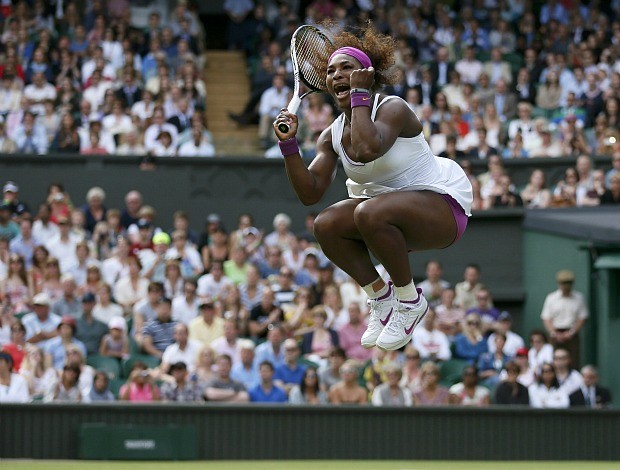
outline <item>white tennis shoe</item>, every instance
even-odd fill
[[[361,337],[361,345],[365,348],[369,349],[375,346],[377,339],[390,319],[394,311],[395,304],[394,289],[391,281],[388,281],[388,292],[383,296],[377,299],[370,299],[367,301],[370,311],[367,329]]]
[[[418,298],[413,301],[403,301],[396,299],[394,300],[395,307],[393,312],[387,323],[376,340],[376,346],[385,350],[396,350],[404,346],[411,341],[413,332],[417,325],[419,325],[428,311],[428,304],[420,288],[417,288]]]

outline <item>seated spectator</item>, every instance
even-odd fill
[[[491,294],[487,288],[480,288],[476,295],[476,305],[470,308],[466,311],[466,315],[473,313],[479,315],[481,322],[482,332],[485,333],[496,329],[496,323],[501,312],[496,308],[493,305]]]
[[[0,351],[0,403],[25,403],[30,401],[30,395],[27,382],[24,378],[17,373],[13,371],[13,358],[8,352]]]
[[[328,402],[326,393],[321,390],[317,369],[313,367],[309,367],[304,372],[302,379],[301,384],[293,387],[290,392],[288,401],[292,404],[327,404]]]
[[[284,354],[284,359],[283,363],[275,368],[275,374],[274,378],[275,384],[285,390],[288,395],[293,386],[301,384],[302,378],[305,371],[306,367],[298,362],[300,353],[299,347],[296,341],[292,338],[288,338],[283,342]]]
[[[494,352],[487,351],[481,354],[477,362],[477,368],[479,372],[479,377],[482,381],[481,384],[492,391],[499,382],[499,377],[507,362],[513,358],[504,352],[504,346],[506,342],[506,335],[502,332],[496,332],[494,335]]]
[[[240,361],[240,353],[239,346],[243,340],[239,338],[239,333],[236,320],[231,319],[226,319],[223,328],[223,335],[215,339],[211,344],[211,346],[217,355],[226,354],[232,358],[233,362],[233,366]]]
[[[343,379],[330,388],[328,394],[328,401],[332,404],[365,405],[368,401],[367,391],[358,384],[358,377],[359,371],[354,361],[347,361],[341,366],[340,373]]]
[[[231,372],[231,378],[242,383],[248,390],[258,385],[260,378],[256,361],[255,360],[255,345],[251,340],[245,339],[241,339],[239,346],[240,358],[239,362],[233,364]]]
[[[104,283],[97,289],[97,302],[93,308],[93,316],[95,320],[107,324],[113,318],[118,316],[122,317],[124,312],[122,307],[112,301],[112,295],[110,285]],[[141,332],[141,325],[139,330],[134,318],[134,329]]]
[[[486,338],[484,338],[480,316],[476,313],[471,313],[466,315],[464,323],[462,327],[462,332],[456,335],[454,343],[454,354],[456,358],[464,359],[468,360],[471,364],[475,364],[482,353],[487,352],[488,350]]]
[[[287,392],[276,384],[273,379],[274,377],[274,369],[272,364],[268,361],[264,361],[259,365],[260,383],[253,388],[249,390],[250,401],[254,402],[283,403],[288,401]]]
[[[337,330],[340,345],[344,350],[347,357],[363,362],[369,360],[372,354],[370,350],[361,346],[360,340],[367,326],[363,318],[361,308],[359,303],[353,301],[348,304],[348,323]]]
[[[166,371],[174,364],[181,363],[185,364],[185,368],[190,374],[194,372],[196,366],[196,362],[202,346],[200,342],[196,340],[189,339],[189,331],[187,325],[180,323],[176,323],[174,330],[174,343],[168,346],[165,350],[162,357],[162,362],[160,366],[160,371]]]
[[[192,376],[192,380],[206,382],[214,376],[215,354],[211,347],[205,344],[200,350],[197,357],[195,370]]]
[[[4,154],[9,154],[16,153],[18,149],[17,144],[12,139],[7,136],[4,120],[0,120],[0,151]]]
[[[151,149],[149,153],[156,157],[173,157],[177,155],[177,149],[173,141],[172,136],[169,131],[163,130],[157,135],[156,140],[153,144]]]
[[[150,322],[146,323],[142,331],[142,347],[145,353],[158,358],[162,358],[163,354],[167,347],[174,343],[174,332],[177,322],[172,321],[171,308],[171,301],[167,298],[162,298],[159,302],[157,308],[157,317]]]
[[[191,139],[181,145],[178,150],[177,155],[180,157],[210,157],[215,156],[215,148],[212,142],[207,139],[202,130],[202,127],[196,128],[197,127],[192,127]]]
[[[553,191],[552,206],[555,207],[571,207],[576,205],[576,200],[578,176],[575,168],[570,167],[565,170],[564,178],[557,183]]]
[[[122,277],[114,284],[113,293],[115,301],[122,306],[126,314],[132,313],[134,307],[139,301],[147,296],[149,281],[141,275],[142,264],[137,256],[130,256],[127,258],[128,274]]]
[[[58,370],[61,370],[67,359],[66,352],[67,346],[71,344],[76,345],[80,350],[83,356],[85,357],[87,353],[85,345],[80,341],[75,338],[75,334],[77,327],[77,323],[75,319],[69,315],[65,315],[61,319],[60,323],[58,325],[58,336],[51,339],[47,343],[45,347],[46,352],[52,357],[52,366]]]
[[[468,264],[464,271],[464,280],[455,285],[455,296],[454,303],[466,311],[477,305],[476,296],[479,291],[486,287],[480,281],[480,267],[475,264]]]
[[[620,204],[620,174],[616,172],[611,178],[609,189],[601,196],[600,201],[601,205],[615,204],[616,205]]]
[[[501,208],[505,207],[507,208],[522,207],[523,203],[521,196],[513,191],[513,184],[510,176],[506,174],[500,176],[494,192],[488,200],[487,198],[487,208]]]
[[[284,363],[284,350],[283,343],[285,336],[285,329],[279,324],[271,324],[268,330],[267,340],[259,344],[256,348],[255,354],[257,363],[260,363],[266,360],[272,363],[277,367]]]
[[[586,365],[580,370],[584,381],[583,387],[569,395],[570,407],[579,406],[583,406],[591,408],[600,409],[608,408],[611,404],[612,398],[610,391],[606,388],[598,384],[599,377],[597,369],[591,365]]]
[[[530,178],[528,183],[520,193],[521,198],[525,207],[530,208],[548,208],[551,204],[551,192],[546,188],[545,173],[540,169],[534,169],[530,175]]]
[[[20,320],[14,319],[10,325],[10,342],[0,346],[0,350],[7,353],[11,356],[13,364],[13,371],[18,373],[24,358],[25,358],[27,345],[25,338],[26,334],[26,330]],[[7,321],[4,319],[3,323]]]
[[[51,309],[53,312],[62,317],[66,315],[78,320],[82,315],[82,305],[80,300],[77,295],[77,285],[75,279],[71,274],[66,273],[60,278],[62,289],[62,297],[52,304]]]
[[[268,327],[273,324],[283,322],[285,317],[282,309],[275,304],[275,299],[273,290],[265,285],[262,289],[262,295],[259,303],[252,308],[250,312],[250,317],[249,326],[250,334],[253,340],[261,340],[268,336]]]
[[[530,405],[528,388],[518,381],[521,370],[518,364],[513,361],[508,361],[505,365],[506,376],[497,386],[494,393],[494,404],[501,405]]]
[[[581,207],[592,207],[600,205],[605,194],[609,192],[605,185],[605,172],[601,169],[597,169],[592,171],[592,187],[583,192],[579,191],[578,196],[578,205]],[[579,195],[581,193],[581,198]]]
[[[512,317],[509,312],[503,311],[498,318],[498,322],[496,324],[496,332],[502,333],[507,337],[503,349],[505,354],[512,357],[516,355],[517,350],[525,346],[523,339],[520,335],[511,330],[512,326]],[[496,334],[494,331],[489,337],[487,343],[489,352],[494,353],[495,351],[494,339]]]
[[[120,144],[116,149],[115,154],[125,156],[141,156],[146,154],[146,150],[142,142],[143,140],[140,132],[134,129],[127,132],[120,136],[119,142]]]
[[[217,367],[217,375],[205,384],[206,389],[204,395],[208,401],[227,402],[248,402],[250,397],[244,385],[240,382],[233,380],[230,376],[232,361],[230,357],[226,355],[219,355],[216,361]]]
[[[54,386],[57,380],[57,373],[51,363],[51,358],[43,352],[41,348],[35,345],[28,345],[26,356],[20,369],[20,374],[27,382],[29,392],[33,399],[40,400],[48,393],[50,387]]]
[[[23,313],[29,311],[30,295],[24,257],[16,253],[11,253],[8,259],[8,270],[5,278],[0,283],[0,294],[6,302],[6,311],[15,314]],[[11,240],[10,247],[13,246],[15,241],[19,241],[21,237],[19,235]]]
[[[35,117],[33,113],[29,111],[25,111],[22,123],[18,125],[11,137],[14,141],[17,147],[17,151],[20,153],[29,154],[35,154],[42,155],[47,153],[48,147],[48,140],[45,127],[35,121]]]
[[[167,402],[190,402],[203,401],[204,392],[201,384],[194,380],[190,379],[187,366],[182,360],[171,364],[166,372],[173,378],[173,381],[167,381],[162,384],[161,389],[161,393],[162,401]]]
[[[583,387],[584,381],[580,372],[576,369],[572,367],[570,354],[566,348],[559,346],[554,349],[553,356],[553,364],[555,371],[555,375],[559,385],[559,388],[565,392],[568,397],[574,392],[582,387]]]
[[[530,386],[528,390],[530,402],[530,406],[534,408],[568,408],[570,403],[568,394],[561,388],[557,379],[555,369],[553,365],[549,363],[542,364],[541,374],[537,382]]]
[[[225,322],[223,318],[217,314],[216,306],[212,300],[208,299],[203,299],[199,306],[199,315],[189,323],[189,337],[193,340],[199,341],[202,345],[211,345],[215,339],[224,335],[224,326]]]
[[[519,367],[519,373],[517,379],[518,382],[527,388],[535,382],[536,378],[535,371],[530,367],[528,357],[528,348],[522,347],[517,350],[512,361]],[[506,367],[499,375],[500,382],[506,380],[507,376]]]
[[[118,315],[110,319],[108,323],[109,332],[101,338],[100,348],[98,352],[102,356],[114,357],[120,360],[128,357],[129,353],[129,343],[126,331],[127,329],[127,325],[124,319]]]
[[[375,406],[412,406],[413,402],[410,389],[399,384],[402,377],[402,370],[398,364],[393,363],[386,367],[387,381],[374,389],[371,402]]]
[[[319,384],[322,391],[327,392],[331,386],[342,380],[340,373],[341,367],[347,359],[347,355],[343,349],[339,347],[335,347],[330,353],[326,364],[321,365],[318,370],[319,378]]]
[[[161,393],[155,382],[153,377],[144,363],[140,361],[136,361],[133,365],[126,383],[120,388],[119,395],[119,400],[123,401],[138,402],[148,402],[159,401],[161,398]]]
[[[537,145],[528,152],[530,157],[550,157],[555,158],[563,156],[564,152],[564,149],[559,139],[555,138],[551,130],[547,124],[543,124],[540,130],[540,143]]]
[[[323,305],[318,305],[312,309],[312,316],[314,324],[314,330],[303,335],[301,347],[302,353],[305,357],[316,362],[320,362],[323,359],[327,358],[332,348],[339,346],[339,340],[337,332],[325,326],[328,318],[327,313]]]
[[[97,371],[94,376],[93,383],[89,396],[89,402],[108,402],[115,401],[114,395],[109,389],[109,379],[107,373],[103,371]]]
[[[440,361],[445,361],[451,359],[450,343],[448,337],[436,327],[436,315],[434,309],[430,308],[424,318],[422,327],[416,328],[412,337],[412,344],[419,353],[423,360],[430,360],[435,362]]]
[[[441,278],[443,273],[442,266],[440,262],[436,260],[431,260],[426,263],[425,269],[426,275],[426,279],[417,284],[428,301],[430,305],[434,307],[435,305],[439,304],[441,293],[444,289],[450,287],[450,283]]]
[[[62,369],[62,371],[58,381],[51,387],[49,392],[43,400],[45,402],[70,402],[77,403],[85,401],[79,387],[79,380],[81,372],[79,366],[67,364]]]
[[[436,306],[434,310],[436,314],[436,325],[437,329],[445,334],[451,343],[454,339],[455,335],[460,331],[461,324],[465,317],[465,311],[455,303],[456,295],[455,288],[445,288],[441,295],[440,304]]]
[[[421,378],[419,386],[413,393],[413,401],[415,406],[443,406],[449,404],[450,396],[449,390],[439,384],[440,376],[440,369],[434,362],[428,361],[423,364],[420,370],[420,374]]]
[[[487,406],[490,402],[490,394],[488,389],[478,384],[478,371],[475,365],[465,366],[462,375],[462,381],[449,388],[450,398],[450,404],[465,406]]]

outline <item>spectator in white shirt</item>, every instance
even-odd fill
[[[511,331],[512,323],[512,317],[509,312],[504,311],[499,314],[496,330],[502,333],[506,336],[506,341],[503,350],[506,355],[512,357],[516,355],[517,350],[525,346],[523,338],[515,332]],[[489,352],[495,353],[495,333],[492,333],[489,337],[487,343]]]
[[[71,232],[71,226],[70,221],[67,216],[61,215],[58,218],[58,224],[60,232],[59,235],[48,241],[45,245],[49,252],[51,257],[55,257],[59,260],[61,272],[65,272],[72,266],[77,264],[76,249],[77,245],[82,239]]]
[[[196,295],[197,287],[197,282],[190,279],[184,280],[184,295],[180,295],[174,298],[172,302],[172,316],[173,320],[186,325],[198,315],[198,307],[200,303],[200,298]]]
[[[153,112],[152,121],[153,123],[146,129],[144,137],[144,145],[147,151],[153,150],[162,131],[166,131],[170,134],[173,148],[176,148],[176,144],[178,136],[177,128],[172,124],[165,122],[164,113],[162,106],[156,106]]]
[[[84,99],[90,102],[91,106],[94,111],[99,111],[103,104],[106,91],[113,86],[111,83],[103,79],[101,70],[97,69],[92,74],[89,87],[84,90],[83,95]]]
[[[198,340],[189,339],[189,331],[187,325],[178,322],[174,328],[174,343],[166,347],[162,356],[162,362],[160,366],[160,370],[165,372],[169,370],[170,365],[179,362],[184,362],[187,366],[189,372],[192,373],[195,369],[198,357],[202,344]]]
[[[210,272],[202,276],[198,280],[198,287],[197,294],[202,297],[207,297],[215,299],[225,299],[227,288],[233,284],[231,280],[224,275],[223,265],[221,261],[212,261]]]
[[[215,149],[212,143],[209,142],[203,134],[202,129],[194,127],[192,130],[192,139],[189,141],[181,145],[178,151],[178,156],[186,157],[192,157],[196,156],[205,157],[211,157],[215,155]]]
[[[429,309],[424,319],[423,327],[415,329],[412,339],[413,346],[419,351],[420,356],[423,360],[442,361],[450,360],[452,356],[450,349],[450,342],[446,334],[436,328],[434,309]]]
[[[56,88],[51,84],[46,81],[45,74],[42,72],[35,72],[33,75],[31,84],[27,85],[24,89],[24,96],[30,100],[30,111],[36,114],[41,115],[45,114],[45,101],[49,100],[54,101],[57,95]]]

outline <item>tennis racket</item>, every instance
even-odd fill
[[[332,45],[330,39],[316,27],[308,25],[302,25],[293,33],[290,46],[294,77],[294,92],[293,97],[286,109],[294,115],[297,111],[303,98],[312,92],[327,92],[326,81],[326,67]],[[281,122],[277,128],[284,133],[289,131],[290,125]],[[301,82],[309,89],[299,97]]]

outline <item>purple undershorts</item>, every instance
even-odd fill
[[[457,234],[455,238],[451,244],[452,244],[459,240],[463,234],[467,226],[468,221],[468,217],[465,213],[461,205],[451,196],[447,194],[441,194],[441,195],[451,208],[457,227]]]

